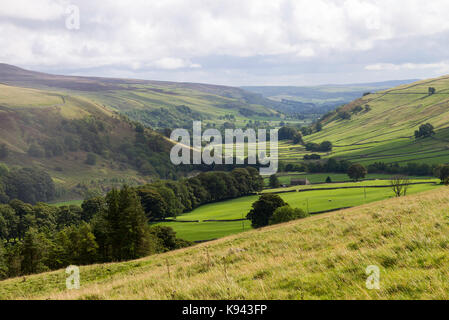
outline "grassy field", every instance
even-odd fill
[[[178,217],[176,222],[164,222],[158,224],[172,227],[177,232],[177,236],[184,239],[194,241],[200,241],[214,239],[241,232],[250,229],[251,227],[249,222],[236,221],[216,222],[204,222],[204,220],[221,220],[244,219],[251,208],[251,206],[258,198],[258,196],[249,196],[236,199],[205,205],[198,208],[189,213],[184,214]],[[389,198],[394,195],[390,187],[378,188],[364,188],[362,186],[389,185],[389,181],[377,180],[379,181],[366,181],[362,183],[334,184],[315,186],[295,187],[294,190],[300,190],[313,188],[352,187],[357,186],[353,189],[323,190],[300,192],[295,192],[280,194],[281,198],[295,208],[301,208],[311,213],[315,212],[319,212],[360,205]],[[439,187],[429,180],[429,184],[412,185],[408,192],[412,194],[429,190]],[[292,190],[289,188],[284,190],[280,189],[267,190],[264,192],[275,191],[281,191]],[[178,222],[180,221],[201,221],[199,222]]]
[[[442,187],[435,190],[402,198],[397,198],[340,211],[316,216],[290,223],[247,232],[189,248],[128,262],[81,267],[81,289],[69,291],[65,289],[66,274],[64,270],[7,280],[0,282],[0,298],[5,299],[293,299],[449,299],[449,216],[447,210],[449,206],[449,188]],[[373,265],[380,268],[380,290],[369,290],[366,286],[366,268]]]
[[[282,173],[277,175],[279,180],[280,184],[290,185],[292,179],[303,179],[307,178],[312,184],[325,183],[328,176],[331,178],[332,182],[347,182],[351,180],[347,174],[323,173],[309,174],[311,173]],[[389,179],[393,175],[383,174],[367,174],[365,178],[367,180],[375,180],[373,179],[385,180]],[[423,179],[428,180],[433,178],[430,177],[417,177],[411,176],[408,178],[415,180]],[[269,177],[264,178],[265,186],[269,186]]]
[[[405,164],[409,162],[436,164],[449,162],[449,129],[447,125],[449,117],[449,77],[434,78],[368,95],[345,106],[342,111],[352,111],[356,106],[360,106],[364,109],[367,104],[372,110],[352,113],[352,120],[341,120],[336,115],[326,119],[322,131],[304,138],[308,142],[321,142],[329,139],[334,145],[333,152],[321,154],[323,158],[330,157],[335,157],[365,164],[381,161],[388,163],[396,163]],[[303,146],[280,142],[280,159],[286,161],[299,161],[307,153]],[[415,140],[413,132],[428,121],[435,127],[436,135],[430,138]],[[436,87],[436,94],[428,96],[428,87]]]
[[[50,205],[58,207],[63,206],[69,206],[73,205],[77,206],[81,206],[81,205],[83,202],[83,200],[71,200],[67,201],[63,201],[54,203],[50,203]]]

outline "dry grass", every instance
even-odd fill
[[[237,235],[185,249],[130,262],[81,267],[81,290],[65,290],[65,270],[0,282],[0,297],[4,299],[449,299],[449,188],[440,188],[423,194],[384,201],[334,213],[327,214]],[[380,290],[368,290],[365,285],[366,277],[365,270],[368,265],[378,265],[381,270]]]

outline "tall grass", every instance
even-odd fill
[[[65,275],[64,270],[0,282],[0,297],[4,299],[449,299],[449,188],[441,188],[421,194],[389,200],[267,228],[248,232],[181,250],[130,262],[81,267],[81,290],[65,290]],[[366,288],[366,266],[375,265],[380,268],[380,290],[370,290]]]

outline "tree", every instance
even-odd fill
[[[8,266],[6,256],[6,252],[4,248],[3,243],[4,242],[0,241],[0,280],[6,279],[8,275]]]
[[[449,185],[449,165],[439,165],[435,170],[435,176],[436,176],[440,179],[442,184],[447,185],[445,186]]]
[[[328,183],[332,183],[332,180],[330,176],[327,177],[325,182]]]
[[[365,178],[366,174],[367,174],[367,170],[363,165],[359,164],[354,164],[350,166],[347,173],[349,177],[353,180],[357,181],[361,179]]]
[[[392,189],[395,194],[396,197],[406,196],[408,189],[410,185],[410,181],[408,177],[403,176],[399,175],[395,175],[397,176],[392,177],[390,181],[390,184]]]
[[[45,239],[42,234],[39,234],[34,228],[30,228],[27,232],[24,239],[21,252],[23,258],[21,266],[23,274],[31,274],[46,271],[47,269],[44,263],[45,256],[47,252],[47,245]]]
[[[176,233],[171,227],[161,226],[154,226],[149,229],[150,234],[152,234],[156,238],[158,243],[156,247],[158,252],[160,253],[165,252],[176,249],[177,247],[177,242]]]
[[[423,138],[431,137],[431,136],[435,135],[434,128],[430,123],[426,123],[426,124],[420,126],[419,129],[420,130],[415,131],[415,137],[416,139]]]
[[[279,140],[294,140],[292,141],[296,144],[301,143],[303,142],[301,133],[296,130],[295,128],[287,127],[281,127],[283,128],[279,129],[278,136]]]
[[[428,91],[429,96],[435,94],[436,90],[434,87],[430,87],[429,86]]]
[[[340,119],[345,120],[350,120],[351,118],[351,114],[348,112],[346,111],[342,111],[344,112],[339,112],[338,115]]]
[[[288,222],[294,220],[304,218],[310,216],[306,212],[299,208],[292,208],[288,205],[282,207],[280,207],[275,210],[272,216],[269,220],[270,225]]]
[[[323,141],[320,145],[320,150],[318,150],[324,152],[328,152],[332,151],[333,146],[331,142],[329,141]]]
[[[319,121],[316,125],[316,132],[321,132],[323,127],[322,126],[322,125]]]
[[[151,246],[150,238],[147,226],[147,220],[142,205],[138,196],[133,189],[125,185],[120,191],[114,189],[106,197],[107,207],[105,218],[107,222],[108,242],[111,251],[111,258],[115,261],[120,261],[139,258],[149,254]]]
[[[141,202],[147,217],[150,220],[159,220],[163,219],[167,216],[168,210],[168,206],[167,204],[161,195],[156,189],[150,188],[145,188],[140,190],[139,188],[138,193],[141,199]]]
[[[329,141],[324,141],[319,144],[310,142],[306,144],[305,147],[307,151],[318,152],[328,152],[332,151],[333,146],[331,142]]]
[[[271,217],[276,209],[283,206],[287,205],[280,196],[272,194],[265,194],[260,197],[257,201],[252,204],[252,209],[247,215],[247,219],[251,220],[253,228],[260,228],[268,225]]]
[[[269,184],[271,188],[278,188],[280,187],[280,183],[279,180],[276,175],[271,175],[269,179]]]
[[[104,211],[106,207],[106,205],[105,201],[103,197],[95,197],[83,201],[82,206],[81,204],[82,212],[81,219],[86,222],[88,222],[97,214]]]
[[[70,227],[68,230],[69,247],[68,250],[69,255],[71,264],[81,265],[85,265],[94,263],[97,259],[97,255],[98,245],[94,235],[89,224],[84,222],[78,227]]]

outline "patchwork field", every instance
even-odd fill
[[[309,186],[267,190],[263,192],[301,191],[278,194],[294,208],[300,208],[311,213],[334,210],[341,208],[352,207],[393,197],[393,192],[387,180],[379,180],[354,183],[344,183],[315,186]],[[170,226],[177,232],[177,236],[184,239],[194,241],[201,241],[220,238],[229,235],[242,232],[251,228],[249,221],[231,221],[209,222],[204,220],[228,220],[245,219],[253,204],[259,196],[249,196],[217,203],[204,205],[190,212],[177,217],[177,221],[158,223],[160,225]],[[428,180],[427,183],[410,186],[408,193],[413,194],[438,188],[437,180]],[[303,190],[313,190],[313,188],[327,188],[327,190],[305,191]],[[348,189],[330,189],[343,187],[353,187]],[[423,182],[423,180],[415,180],[411,182]],[[376,186],[387,186],[385,187],[374,187]]]
[[[445,186],[435,190],[411,196],[382,201],[355,208],[319,215],[285,224],[247,232],[197,246],[133,261],[80,267],[81,289],[65,290],[66,276],[65,270],[7,280],[0,282],[0,297],[4,299],[287,299],[295,300],[310,299],[449,299],[449,229],[447,208],[449,204],[449,190]],[[373,265],[380,268],[380,290],[370,290],[366,288],[366,268]]]
[[[449,77],[438,78],[422,81],[367,95],[343,107],[341,111],[351,112],[351,120],[342,120],[335,114],[326,118],[323,122],[323,131],[305,137],[306,142],[320,142],[327,140],[333,142],[334,148],[332,152],[321,154],[323,158],[335,157],[365,164],[381,161],[388,163],[395,163],[404,164],[411,162],[434,164],[449,163],[449,128],[447,124],[449,120]],[[307,153],[303,146],[280,143],[280,159],[286,161],[299,161]],[[421,124],[430,123],[435,127],[436,135],[430,138],[415,140],[414,133]],[[436,88],[436,93],[430,96],[428,92],[429,87]],[[362,107],[362,111],[354,112],[355,107]],[[364,108],[369,105],[369,112]]]

